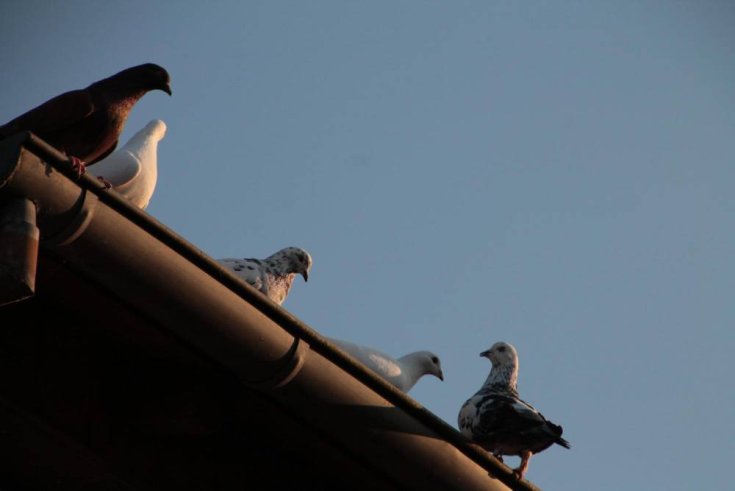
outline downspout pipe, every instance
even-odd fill
[[[39,230],[36,225],[36,210],[35,205],[31,200],[21,197],[10,196],[0,201],[0,306],[19,301],[30,297],[34,294],[38,253]]]

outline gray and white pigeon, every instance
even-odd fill
[[[489,350],[482,352],[479,356],[488,358],[492,364],[490,373],[480,390],[461,407],[458,417],[458,427],[463,434],[493,454],[502,461],[502,455],[516,455],[521,457],[521,465],[513,471],[519,479],[523,479],[531,456],[544,450],[555,443],[570,449],[570,443],[562,438],[562,427],[548,421],[538,410],[519,398],[517,383],[519,365],[517,351],[512,345],[502,342],[497,342]]]
[[[428,374],[433,375],[443,381],[444,379],[440,361],[438,356],[428,351],[420,351],[408,354],[396,359],[377,350],[334,338],[327,338],[332,342],[365,365],[370,369],[403,392],[408,392],[417,382],[422,377]]]
[[[118,149],[95,165],[93,172],[104,177],[112,186],[114,190],[126,197],[134,204],[143,210],[147,207],[154,192],[157,181],[157,149],[158,143],[165,135],[167,127],[163,121],[156,119],[151,121],[142,129],[129,139],[125,145]]]
[[[312,259],[308,252],[303,249],[295,247],[287,247],[262,260],[249,258],[239,259],[217,259],[220,264],[234,272],[237,276],[257,289],[272,300],[280,305],[284,302],[288,295],[296,274],[301,274],[306,282],[312,265]]]

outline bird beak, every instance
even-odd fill
[[[162,90],[168,94],[170,97],[172,94],[172,90],[169,82],[167,82],[163,88],[160,89]]]
[[[478,355],[481,357],[488,357],[490,352],[491,351],[487,350],[482,352]]]
[[[441,381],[444,381],[444,376],[442,371],[440,370],[437,376]]]
[[[309,272],[306,271],[302,272],[302,276],[303,276],[305,282],[308,282],[308,273]]]

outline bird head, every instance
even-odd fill
[[[172,95],[170,76],[164,68],[158,65],[149,62],[148,64],[140,65],[142,79],[149,84],[147,87],[151,90],[161,90],[165,92],[170,96]]]
[[[294,247],[288,247],[283,249],[272,256],[278,256],[278,260],[284,267],[286,272],[290,273],[301,274],[306,282],[308,282],[309,273],[312,266],[312,259],[309,253],[302,248]]]
[[[169,74],[164,68],[156,64],[151,63],[147,63],[126,69],[102,81],[108,83],[133,89],[142,89],[146,91],[155,90],[161,90],[172,96]]]
[[[167,128],[165,122],[159,119],[153,119],[144,127],[144,131],[149,134],[157,140],[161,140],[165,136]]]
[[[421,365],[425,374],[434,375],[442,381],[444,380],[444,377],[439,357],[435,354],[431,352],[427,351],[423,351],[417,353],[421,361]]]
[[[489,359],[494,367],[499,366],[510,366],[517,365],[518,360],[516,348],[510,344],[503,342],[497,342],[489,349],[481,353],[480,356]]]

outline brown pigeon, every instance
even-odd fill
[[[126,69],[108,78],[96,82],[83,89],[70,91],[57,96],[36,107],[0,127],[0,140],[18,132],[30,131],[69,156],[75,168],[80,175],[84,172],[84,162],[91,165],[109,155],[115,148],[131,109],[139,99],[149,91],[159,89],[171,95],[170,78],[168,72],[156,64],[148,63]]]

